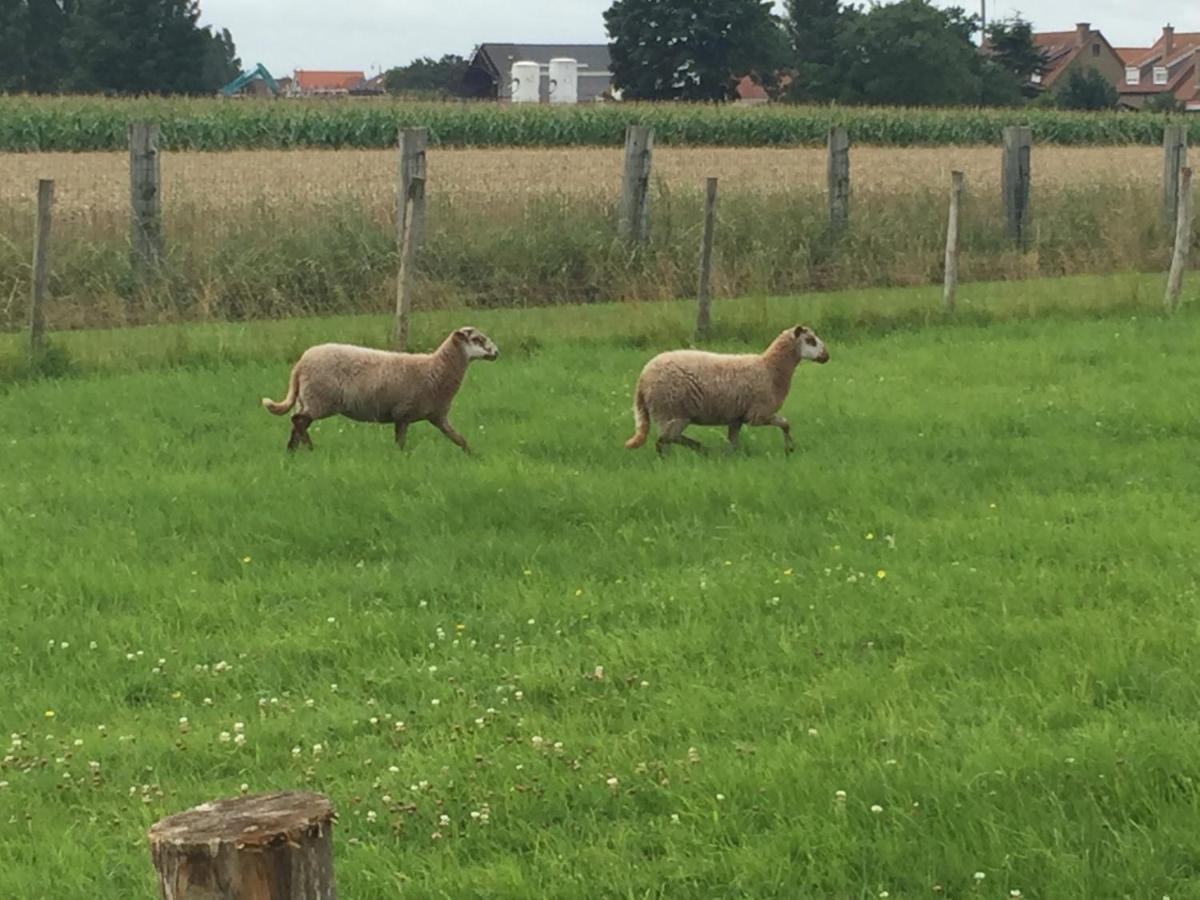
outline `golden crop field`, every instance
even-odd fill
[[[163,153],[162,161],[164,203],[168,210],[179,209],[205,214],[248,207],[269,208],[323,203],[350,196],[385,214],[391,210],[395,188],[396,153],[377,150],[299,150]],[[434,149],[428,153],[429,196],[487,203],[548,194],[617,196],[623,150],[603,148],[537,149]],[[56,180],[56,216],[70,220],[105,219],[128,210],[128,161],[125,153],[43,154],[0,154],[0,209],[12,210],[32,205],[36,178],[48,177]],[[654,177],[672,191],[699,190],[706,175],[719,176],[722,192],[761,192],[824,187],[826,155],[820,148],[662,148],[654,152]],[[946,186],[953,168],[966,171],[970,189],[988,191],[998,188],[1001,156],[998,147],[948,147],[928,148],[854,147],[850,159],[855,192],[897,192]],[[1161,178],[1161,151],[1152,147],[1090,148],[1048,147],[1033,150],[1034,189],[1126,183],[1152,184]]]

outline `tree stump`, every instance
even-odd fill
[[[153,824],[147,834],[163,900],[336,900],[332,850],[332,824],[336,817],[327,797],[309,792],[283,792],[247,796],[206,803]]]

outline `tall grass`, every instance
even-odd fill
[[[130,268],[126,215],[115,210],[55,226],[49,321],[56,328],[169,321],[224,320],[385,311],[394,303],[395,241],[388,203],[350,196],[309,204],[262,203],[219,217],[204,205],[167,208],[168,255],[155,276],[140,280]],[[695,290],[702,199],[698,191],[659,183],[653,189],[651,239],[642,247],[630,247],[616,239],[615,200],[606,195],[553,194],[514,198],[442,195],[430,198],[426,239],[417,276],[419,308],[458,306],[500,308],[627,299],[687,297]],[[717,295],[773,294],[848,287],[922,285],[940,281],[944,242],[945,195],[928,187],[902,191],[861,191],[854,196],[850,230],[836,241],[828,233],[824,198],[817,189],[798,187],[778,191],[734,190],[720,199],[714,280]],[[961,273],[965,281],[1161,269],[1167,264],[1171,236],[1159,217],[1159,195],[1151,185],[1129,184],[1102,187],[1076,186],[1038,192],[1029,247],[1023,253],[1008,242],[997,197],[972,194],[964,212]],[[11,331],[25,324],[32,222],[23,208],[10,210],[13,236],[0,243],[0,327]]]
[[[54,97],[0,96],[0,152],[117,150],[127,146],[126,125],[136,119],[149,119],[162,125],[162,145],[169,149],[222,150],[250,148],[382,148],[394,145],[398,126],[428,126],[433,143],[445,146],[613,146],[622,143],[626,124],[652,125],[658,143],[735,146],[795,145],[821,143],[832,124],[846,125],[854,142],[887,145],[997,144],[1006,125],[1030,124],[1037,142],[1067,145],[1155,144],[1161,141],[1168,116],[1147,114],[1085,113],[1028,109],[923,109],[663,104],[609,104],[562,107],[461,103],[371,101],[225,101],[213,99],[103,99],[91,97]],[[1200,122],[1189,122],[1193,139],[1200,139]]]

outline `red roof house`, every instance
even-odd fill
[[[1176,33],[1173,27],[1168,25],[1153,46],[1148,49],[1122,54],[1125,66],[1123,76],[1118,84],[1122,107],[1139,110],[1153,96],[1169,93],[1189,109],[1200,110],[1200,98],[1197,93],[1198,67],[1200,60],[1200,32]]]
[[[361,71],[309,70],[295,70],[294,85],[296,92],[303,96],[328,95],[345,95],[365,81],[365,73]]]

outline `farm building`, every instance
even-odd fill
[[[1098,71],[1115,86],[1123,76],[1125,65],[1121,57],[1099,30],[1093,29],[1089,23],[1079,23],[1073,31],[1034,33],[1034,44],[1042,52],[1045,63],[1042,74],[1033,80],[1044,90],[1052,92],[1060,85],[1066,83],[1067,77],[1071,71],[1093,69]]]
[[[571,58],[578,62],[577,100],[581,103],[592,102],[601,99],[610,91],[612,79],[608,46],[604,44],[536,44],[482,43],[472,55],[464,79],[465,94],[472,97],[508,101],[512,99],[512,67],[514,63],[527,61],[537,63],[540,71],[539,100],[547,103],[550,95],[549,65],[552,58]]]
[[[1142,109],[1148,100],[1158,95],[1170,93],[1190,111],[1200,111],[1200,33],[1176,33],[1170,25],[1163,28],[1160,38],[1149,48],[1123,48],[1118,50],[1124,64],[1124,70],[1117,84],[1122,107],[1129,109]]]
[[[295,96],[329,96],[348,95],[366,81],[365,73],[360,71],[297,70],[295,71],[290,93]]]

